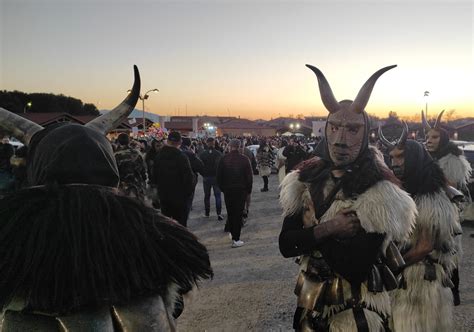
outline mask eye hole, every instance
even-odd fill
[[[334,125],[331,125],[331,132],[334,133],[338,131],[339,127]]]
[[[349,127],[347,128],[349,132],[349,133],[353,134],[357,134],[359,130],[359,127]]]

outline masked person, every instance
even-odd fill
[[[11,112],[0,108],[0,126],[28,145],[27,177],[29,186],[0,200],[0,280],[0,302],[3,313],[2,331],[123,331],[175,331],[173,315],[175,299],[192,288],[198,279],[211,277],[212,273],[206,248],[189,232],[176,222],[161,215],[138,200],[118,194],[119,174],[111,145],[105,135],[121,123],[133,109],[139,96],[140,82],[138,70],[135,66],[135,82],[129,96],[112,111],[93,120],[85,125],[62,123],[44,128]]]
[[[432,157],[438,164],[442,170],[447,180],[449,185],[463,192],[464,196],[464,202],[458,202],[461,209],[471,203],[470,194],[468,188],[468,183],[471,175],[472,169],[465,157],[462,150],[450,141],[448,133],[441,126],[441,120],[444,110],[439,115],[433,129],[429,124],[422,111],[422,121],[426,137],[426,148]],[[462,235],[456,237],[457,254],[456,261],[456,267],[453,271],[452,276],[452,281],[454,285],[452,289],[455,305],[460,305],[459,284],[459,271],[458,267],[462,257]]]
[[[259,173],[263,180],[264,184],[263,189],[262,187],[261,192],[266,192],[269,190],[268,185],[268,178],[271,174],[271,169],[274,163],[274,157],[273,153],[268,144],[265,140],[262,140],[259,147],[257,151],[257,156],[256,156],[258,168]]]
[[[397,143],[391,143],[384,139],[383,134],[379,135],[390,151],[391,164],[395,175],[402,181],[403,188],[411,195],[417,206],[416,228],[408,241],[400,245],[406,265],[403,270],[401,287],[392,293],[392,308],[393,328],[394,332],[403,331],[452,331],[452,319],[453,299],[450,289],[450,274],[455,266],[455,243],[454,236],[461,229],[457,221],[457,211],[455,206],[450,200],[446,193],[446,181],[442,171],[421,144],[412,140],[407,140],[408,128],[404,127],[404,133]]]
[[[299,256],[300,270],[295,290],[298,300],[292,328],[304,331],[387,331],[390,303],[387,291],[398,287],[394,273],[403,265],[392,241],[403,241],[407,239],[414,223],[416,208],[410,196],[397,186],[397,180],[383,162],[377,150],[368,148],[368,116],[364,110],[376,81],[383,73],[396,66],[386,67],[374,73],[364,85],[354,101],[346,100],[337,102],[327,81],[320,69],[307,65],[316,74],[323,103],[329,112],[325,129],[326,141],[318,156],[305,162],[296,170],[287,175],[281,185],[280,199],[284,220],[279,239],[280,252],[286,257]]]

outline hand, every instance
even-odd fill
[[[327,228],[328,233],[332,236],[341,239],[350,238],[356,235],[361,229],[360,221],[357,216],[355,211],[349,209],[344,209],[338,212],[334,218],[325,223]]]

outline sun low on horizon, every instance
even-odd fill
[[[244,3],[233,1],[219,3],[207,1],[157,2],[146,1],[113,3],[105,0],[96,2],[69,0],[62,2],[24,0],[20,2],[7,0],[0,3],[1,35],[0,89],[62,94],[95,104],[100,111],[113,108],[124,98],[133,81],[132,65],[136,64],[140,70],[143,92],[157,88],[159,92],[150,96],[145,103],[145,111],[160,115],[215,115],[267,120],[276,117],[325,116],[327,112],[321,101],[316,77],[304,64],[310,64],[319,68],[328,80],[337,100],[354,99],[364,83],[376,70],[389,65],[398,65],[378,78],[366,109],[369,114],[385,117],[392,111],[403,117],[414,116],[427,108],[431,117],[444,109],[452,111],[454,117],[474,117],[474,78],[472,26],[472,1],[459,1],[452,3],[423,0],[408,2],[342,1],[336,2],[322,1],[289,3],[252,1]],[[140,101],[135,108],[143,110]]]

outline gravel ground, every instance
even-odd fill
[[[193,208],[188,224],[191,231],[195,233],[208,248],[215,276],[213,280],[203,282],[187,303],[184,311],[178,322],[179,331],[291,331],[292,319],[296,299],[293,293],[297,269],[294,259],[286,259],[281,256],[278,247],[278,237],[281,226],[281,212],[278,202],[278,181],[276,175],[270,176],[270,191],[261,193],[260,188],[264,185],[261,177],[255,175],[249,218],[247,224],[243,229],[241,238],[246,244],[240,248],[231,248],[231,241],[227,234],[223,232],[224,222],[217,221],[213,196],[211,196],[211,218],[202,217],[204,211],[202,183],[197,185]],[[455,331],[474,331],[474,269],[473,265],[474,249],[474,238],[468,235],[474,234],[474,223],[465,223],[464,228],[463,244],[464,256],[461,271],[461,306],[455,307]],[[223,201],[223,213],[225,216],[225,205]]]

